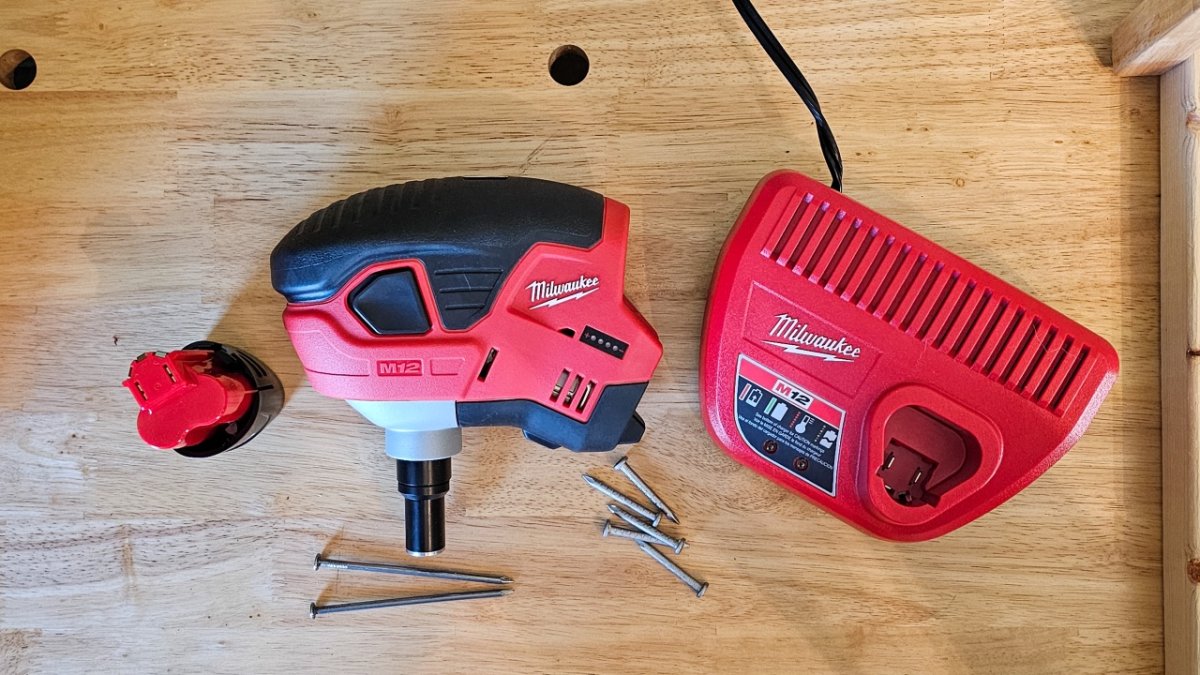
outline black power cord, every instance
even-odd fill
[[[734,5],[753,34],[781,72],[798,94],[814,118],[822,152],[831,174],[831,187],[841,192],[843,167],[841,155],[831,129],[822,112],[817,96],[796,64],[787,53],[749,0],[733,0]]]

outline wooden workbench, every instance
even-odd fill
[[[873,540],[729,460],[706,437],[698,408],[696,362],[708,277],[727,230],[758,178],[778,166],[825,176],[809,116],[726,2],[391,2],[136,0],[8,0],[0,30],[0,52],[22,48],[37,59],[37,79],[25,90],[0,93],[0,461],[0,672],[269,672],[322,668],[335,672],[676,672],[1025,673],[1157,672],[1162,667],[1158,357],[1158,100],[1155,80],[1120,80],[1109,71],[1109,36],[1135,0],[823,0],[801,3],[760,0],[760,8],[815,86],[843,147],[848,193],[1030,292],[1111,340],[1123,359],[1120,379],[1082,443],[1032,486],[976,523],[934,542],[908,546]],[[453,174],[522,174],[581,184],[627,203],[633,212],[627,292],[661,334],[666,355],[641,408],[650,431],[631,457],[680,514],[690,547],[679,560],[712,585],[700,601],[632,547],[597,537],[603,502],[578,479],[584,469],[606,477],[614,455],[579,456],[539,449],[511,429],[469,430],[448,504],[450,547],[439,564],[514,575],[517,592],[506,599],[308,619],[309,600],[352,600],[445,589],[446,584],[311,570],[313,553],[400,561],[404,538],[392,464],[382,452],[382,435],[344,404],[311,391],[278,318],[283,304],[268,283],[267,253],[292,224],[341,196],[391,182]],[[148,450],[135,435],[135,404],[120,384],[132,356],[209,337],[246,347],[280,372],[290,396],[283,415],[249,446],[207,461]],[[546,74],[550,52],[570,42],[586,50],[593,69],[582,85],[563,88]]]

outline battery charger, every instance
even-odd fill
[[[733,458],[870,533],[890,540],[919,541],[948,533],[1000,505],[1048,469],[1080,439],[1118,375],[1118,354],[1104,339],[1000,279],[821,183],[795,172],[779,171],[761,180],[729,235],[716,265],[705,319],[700,368],[702,405],[711,437]]]

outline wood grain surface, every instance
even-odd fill
[[[1143,0],[1114,30],[1112,43],[1114,71],[1123,76],[1160,75],[1194,55],[1200,42],[1200,3],[1196,0]]]
[[[0,90],[0,388],[0,671],[5,672],[533,672],[1147,673],[1162,670],[1158,352],[1158,83],[1112,75],[1108,37],[1134,0],[760,1],[760,8],[815,86],[843,146],[847,193],[1036,295],[1111,340],[1122,356],[1122,374],[1087,435],[1059,464],[1001,508],[941,540],[910,546],[876,541],[735,464],[707,439],[697,403],[696,359],[710,268],[736,213],[761,175],[783,166],[825,177],[810,117],[725,1],[663,3],[638,0],[400,3],[389,1],[7,0],[0,25],[0,50],[25,49],[38,60],[38,79],[25,91]],[[402,558],[401,504],[379,430],[308,387],[278,317],[283,305],[268,283],[267,253],[305,215],[347,194],[394,181],[453,174],[525,174],[589,186],[633,209],[627,292],[660,332],[666,355],[641,408],[649,429],[631,461],[679,512],[690,547],[679,561],[712,585],[700,601],[630,545],[598,538],[604,502],[578,479],[584,469],[606,478],[615,455],[579,456],[538,448],[510,429],[469,430],[448,504],[450,547],[439,564],[515,576],[517,592],[505,599],[308,619],[309,600],[356,600],[445,589],[446,584],[310,570],[313,553],[392,561]],[[209,337],[243,346],[275,367],[290,392],[284,414],[251,445],[204,462],[146,449],[134,433],[135,404],[119,384],[133,355]],[[562,88],[546,75],[550,52],[571,42],[589,53],[593,71],[580,86]]]

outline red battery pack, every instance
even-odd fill
[[[881,215],[801,174],[781,170],[761,180],[729,235],[716,266],[705,322],[700,364],[701,400],[709,433],[730,456],[863,530],[887,540],[924,541],[951,531],[996,508],[1048,469],[1080,439],[1117,377],[1119,357],[1104,339],[1016,288]]]

